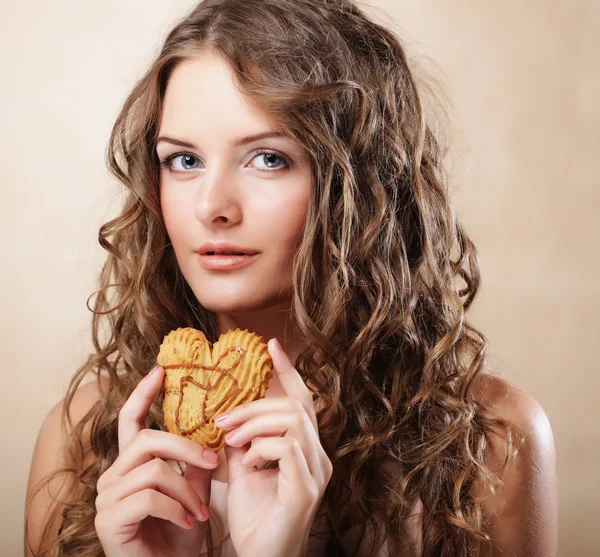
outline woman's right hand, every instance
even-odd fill
[[[198,556],[206,534],[212,474],[218,463],[218,454],[204,449],[194,441],[170,433],[145,428],[145,421],[153,399],[163,384],[164,369],[157,365],[136,387],[120,411],[118,423],[119,457],[98,479],[97,488],[95,527],[101,544],[107,557],[147,556],[151,557]],[[186,473],[181,477],[164,459],[188,463]]]

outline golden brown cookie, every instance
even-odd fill
[[[264,397],[272,374],[272,361],[262,337],[247,330],[238,329],[224,333],[212,347],[202,332],[191,328],[179,328],[165,336],[156,361],[165,368],[163,409],[165,425],[168,431],[194,440],[213,451],[218,451],[224,444],[224,432],[213,423],[215,417],[239,405]]]

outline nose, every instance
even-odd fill
[[[195,201],[195,215],[198,221],[208,228],[217,226],[222,227],[228,227],[240,223],[242,216],[241,203],[234,178],[221,166],[215,165],[207,170],[197,190]]]

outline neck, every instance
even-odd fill
[[[278,340],[291,361],[295,362],[301,348],[294,334],[294,328],[290,317],[291,313],[289,302],[284,303],[258,311],[238,314],[230,313],[217,313],[217,322],[219,334],[238,328],[242,330],[246,329],[263,337],[265,344],[274,337]]]

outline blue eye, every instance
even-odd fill
[[[190,173],[193,171],[198,170],[199,166],[194,166],[194,162],[199,163],[201,159],[190,153],[176,153],[160,159],[160,167],[168,169],[173,172],[180,173]],[[287,168],[291,168],[293,166],[291,161],[286,157],[270,151],[259,151],[254,156],[252,160],[261,158],[266,167],[255,169],[261,172],[273,172]],[[174,168],[174,161],[180,159],[181,168]]]
[[[197,157],[191,154],[187,153],[176,153],[163,158],[160,162],[161,167],[166,167],[173,171],[173,161],[177,159],[182,158],[183,170],[175,169],[175,171],[186,171],[191,169],[187,165],[192,164],[194,159],[198,161]]]
[[[255,155],[255,159],[261,157],[269,169],[277,170],[281,168],[281,161],[285,166],[290,167],[291,165],[288,160],[280,156],[275,153],[266,151],[260,151]],[[280,161],[280,163],[275,166],[271,166],[275,162]],[[259,168],[258,170],[264,171],[264,169]]]

